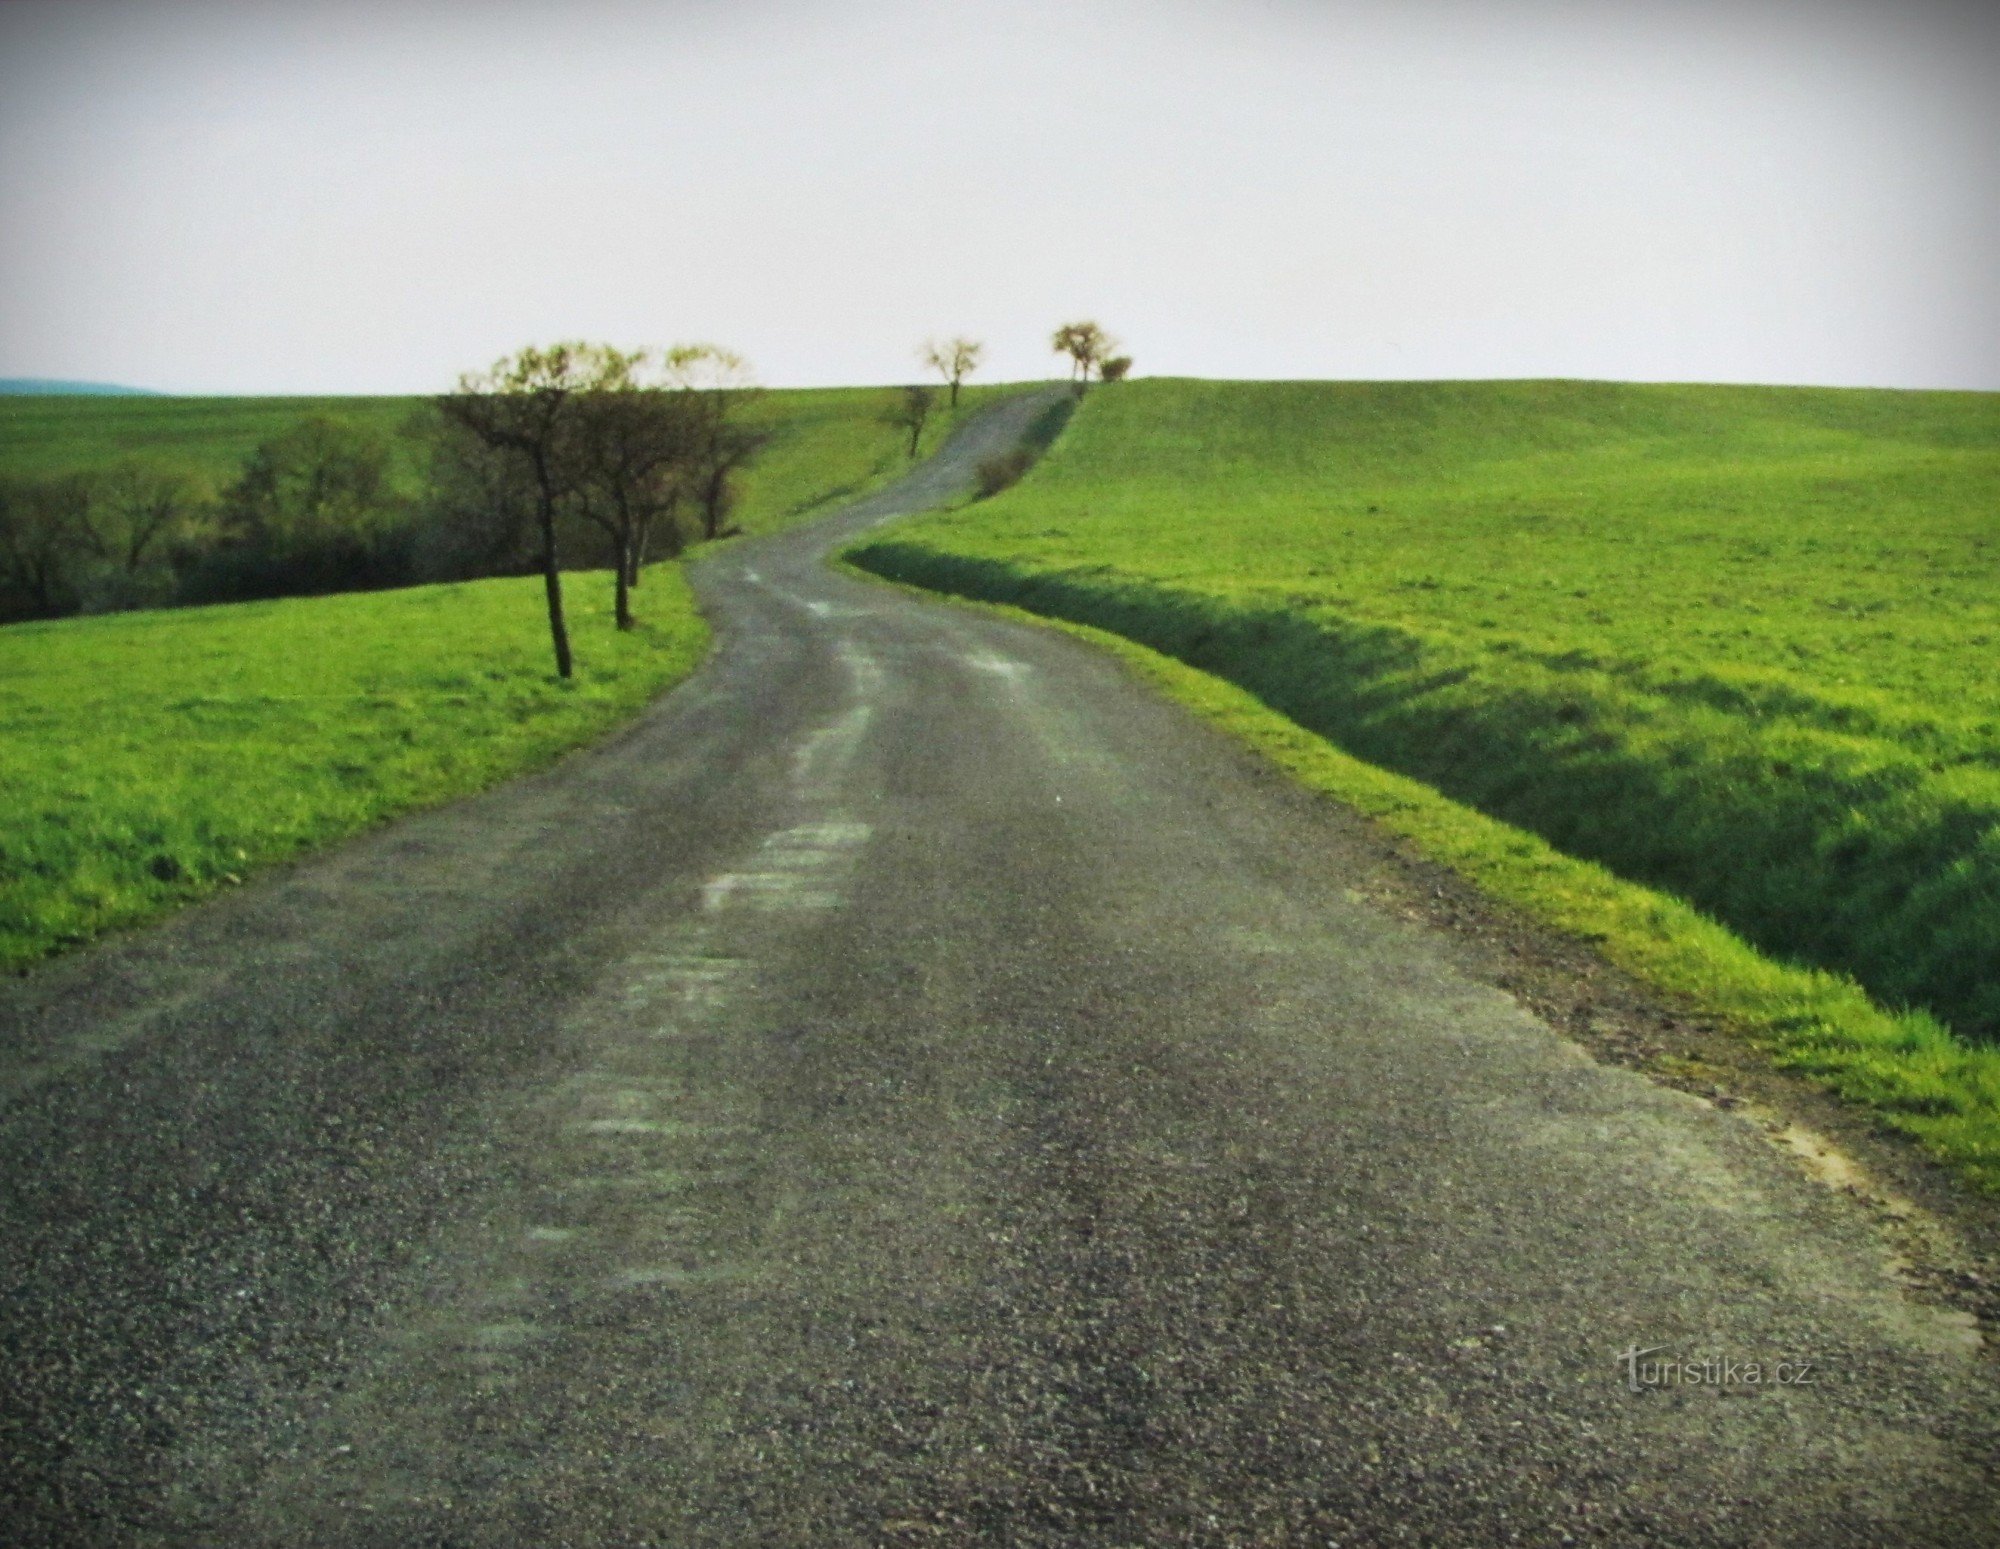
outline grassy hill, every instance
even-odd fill
[[[420,397],[291,397],[187,398],[0,396],[0,473],[39,477],[93,469],[127,456],[163,461],[204,474],[217,484],[227,483],[258,444],[309,415],[330,415],[397,435],[428,402]],[[746,474],[737,519],[747,532],[769,530],[892,478],[906,466],[903,433],[881,422],[898,391],[887,388],[770,390],[751,400],[747,418],[773,435],[770,446]],[[399,438],[402,476],[414,480],[421,449],[417,441]],[[941,412],[926,433],[923,449],[930,450],[949,431],[950,418]],[[985,388],[963,395],[961,413],[1008,388]]]
[[[1093,393],[1029,480],[998,499],[901,527],[855,556],[882,574],[1101,627],[1227,679],[1351,753],[1704,911],[1773,957],[1858,980],[1881,1004],[1916,1010],[1910,1038],[2000,1038],[2000,395],[1552,382],[1331,384],[1144,381]],[[1821,1036],[1802,1011],[1795,1047]]]

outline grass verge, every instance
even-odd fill
[[[258,868],[293,857],[390,817],[468,793],[538,765],[611,729],[696,668],[710,638],[677,565],[651,567],[636,598],[642,627],[624,635],[611,628],[609,576],[572,575],[567,592],[582,670],[567,684],[552,678],[539,578],[513,578],[385,592],[61,620],[0,629],[0,967],[12,969],[232,885]]]

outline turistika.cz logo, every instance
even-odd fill
[[[1629,1390],[1636,1393],[1649,1388],[1752,1386],[1815,1386],[1818,1362],[1792,1356],[1775,1362],[1714,1356],[1699,1360],[1676,1358],[1667,1353],[1669,1346],[1630,1347],[1615,1356]]]

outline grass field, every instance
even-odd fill
[[[290,398],[164,398],[0,395],[0,473],[35,477],[96,469],[126,456],[165,462],[202,474],[218,486],[227,483],[256,445],[307,415],[321,414],[369,425],[394,437],[427,400],[411,397]],[[748,532],[771,530],[889,480],[907,466],[905,433],[880,421],[898,391],[891,388],[769,390],[750,401],[748,420],[773,434],[771,443],[743,479],[737,522]],[[415,441],[398,441],[404,482],[414,482],[421,450]],[[941,410],[926,431],[921,451],[934,449],[953,421]],[[1009,388],[970,389],[961,397],[961,413]]]
[[[2000,1034],[2000,395],[1569,383],[1233,384],[1147,381],[1093,394],[1036,473],[1000,499],[900,527],[855,555],[877,573],[1103,628],[1227,680],[1368,763],[1412,778],[1470,809],[1695,907],[1803,976],[1735,1005],[1799,1061],[1918,1122],[1978,1106],[1977,1135],[2000,1175],[2000,1066],[1973,1079],[1959,1054]],[[1713,1002],[1744,976],[1670,920],[1630,908],[1604,916],[1629,961]],[[1860,1026],[1809,986],[1851,977],[1899,1016]],[[1556,868],[1541,886],[1516,878],[1512,895],[1554,917],[1569,908]],[[1498,866],[1506,828],[1470,846]]]
[[[62,620],[0,628],[0,966],[12,968],[226,886],[261,865],[295,855],[395,814],[474,790],[607,730],[696,666],[708,641],[677,565],[650,569],[639,599],[642,628],[622,636],[611,627],[609,578],[579,578],[569,590],[581,670],[567,685],[552,678],[539,579],[505,579],[365,594]]]
[[[636,599],[643,629],[623,637],[609,626],[609,579],[580,576],[568,590],[580,675],[568,686],[552,679],[539,579],[503,580],[336,597],[127,614],[0,627],[0,967],[15,967],[227,885],[261,864],[300,853],[393,814],[479,788],[603,732],[693,669],[708,640],[677,566],[654,566]],[[97,466],[122,455],[167,456],[222,478],[261,440],[307,412],[331,412],[396,431],[418,399],[177,399],[0,397],[0,469],[43,474]],[[773,530],[906,469],[906,434],[879,421],[894,389],[770,392],[751,411],[775,438],[747,480],[738,519],[748,531]],[[923,438],[926,451],[947,435],[953,418],[940,411]]]
[[[775,441],[746,473],[737,521],[746,533],[771,532],[866,493],[908,469],[907,432],[884,425],[881,416],[901,395],[895,387],[773,391],[756,402],[752,418],[773,430]],[[956,417],[943,409],[943,393],[919,444],[919,458],[935,451],[959,420],[983,405],[1021,388],[1009,386],[963,388]]]

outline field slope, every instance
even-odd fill
[[[623,636],[611,628],[609,578],[581,577],[569,590],[580,675],[567,685],[552,677],[538,578],[514,578],[375,593],[73,619],[0,628],[0,967],[14,967],[238,881],[256,866],[290,857],[397,813],[464,793],[531,766],[608,729],[697,665],[708,638],[676,565],[653,566],[637,599],[643,628]]]
[[[325,415],[362,424],[394,436],[421,414],[428,400],[418,397],[256,397],[206,398],[0,395],[0,475],[47,476],[92,470],[126,457],[167,463],[201,473],[218,485],[226,484],[257,445],[309,415]],[[901,394],[897,388],[774,389],[751,398],[746,417],[771,439],[745,475],[735,521],[747,531],[771,530],[885,482],[907,467],[906,433],[883,422],[883,414]],[[418,440],[398,439],[402,479],[413,487],[422,453]],[[927,428],[919,453],[933,451],[956,421],[941,411]],[[960,417],[975,407],[1015,388],[970,389],[961,398]]]
[[[1346,750],[1633,880],[1686,900],[1776,958],[1854,978],[1882,1003],[1931,1015],[1975,1043],[2000,1034],[2000,408],[2000,395],[1583,383],[1203,383],[1163,380],[1093,393],[1035,474],[1002,498],[909,524],[855,552],[859,563],[884,575],[1105,628],[1231,681]]]

